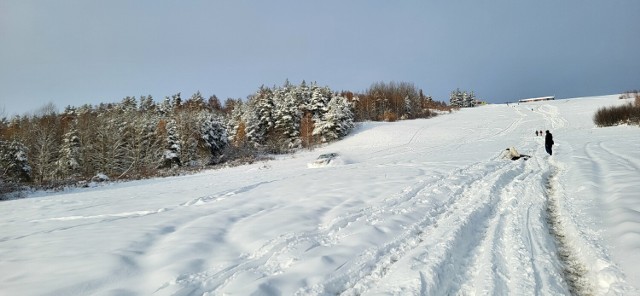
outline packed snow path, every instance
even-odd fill
[[[469,109],[427,120],[363,124],[351,137],[323,148],[253,165],[206,172],[196,175],[125,183],[0,203],[2,230],[0,237],[1,270],[0,295],[481,295],[638,295],[639,280],[640,208],[637,199],[640,152],[631,148],[640,145],[640,130],[636,126],[594,130],[591,117],[597,107],[620,103],[612,97],[536,103],[512,106],[498,105]],[[340,153],[341,165],[310,169],[305,165],[324,152]],[[543,151],[544,138],[535,136],[534,130],[552,130],[557,144],[552,158]],[[509,161],[497,157],[509,145],[533,157],[528,160]]]

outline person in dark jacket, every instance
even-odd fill
[[[550,155],[552,155],[552,147],[554,144],[553,137],[549,130],[546,130],[545,143],[545,148],[546,152]]]

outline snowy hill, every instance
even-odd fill
[[[614,96],[529,103],[517,105],[488,105],[426,120],[362,124],[350,137],[323,148],[252,165],[205,172],[197,175],[139,181],[37,196],[0,203],[0,271],[0,295],[13,295],[443,295],[563,295],[571,292],[601,295],[639,295],[640,282],[640,127],[595,128],[591,119],[597,108],[625,103]],[[319,154],[338,152],[341,163],[316,169],[307,167]],[[548,130],[555,136],[554,156],[548,156],[543,149],[544,137],[536,137],[535,130]],[[533,157],[528,160],[509,161],[498,157],[510,145]]]

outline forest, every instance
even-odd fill
[[[66,106],[62,112],[57,112],[55,104],[49,103],[34,113],[0,119],[0,195],[14,191],[24,185],[45,188],[59,188],[63,186],[85,184],[98,176],[112,180],[123,180],[172,175],[212,166],[235,165],[254,161],[272,154],[290,153],[340,139],[349,134],[357,121],[390,121],[431,117],[441,112],[450,112],[452,107],[426,96],[410,82],[378,82],[362,93],[347,91],[333,91],[329,87],[303,81],[296,86],[287,80],[281,86],[261,87],[246,99],[227,99],[223,104],[215,95],[205,98],[199,91],[186,99],[178,93],[156,102],[152,96],[126,97],[117,103],[102,103],[98,105]],[[450,101],[457,102],[455,90]]]

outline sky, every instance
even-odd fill
[[[50,102],[59,107],[116,102],[127,96],[151,95],[158,101],[179,92],[186,98],[199,91],[206,97],[215,95],[222,101],[228,98],[245,98],[262,86],[282,85],[286,79],[297,84],[303,80],[329,86],[335,91],[363,92],[375,82],[410,82],[438,101],[448,101],[450,92],[457,88],[475,92],[476,96],[493,104],[525,98],[554,95],[559,98],[612,94],[640,88],[640,0],[586,1],[582,0],[496,1],[385,1],[379,0],[331,1],[215,1],[123,0],[101,1],[67,0],[52,1],[0,0],[0,115],[33,113]]]

